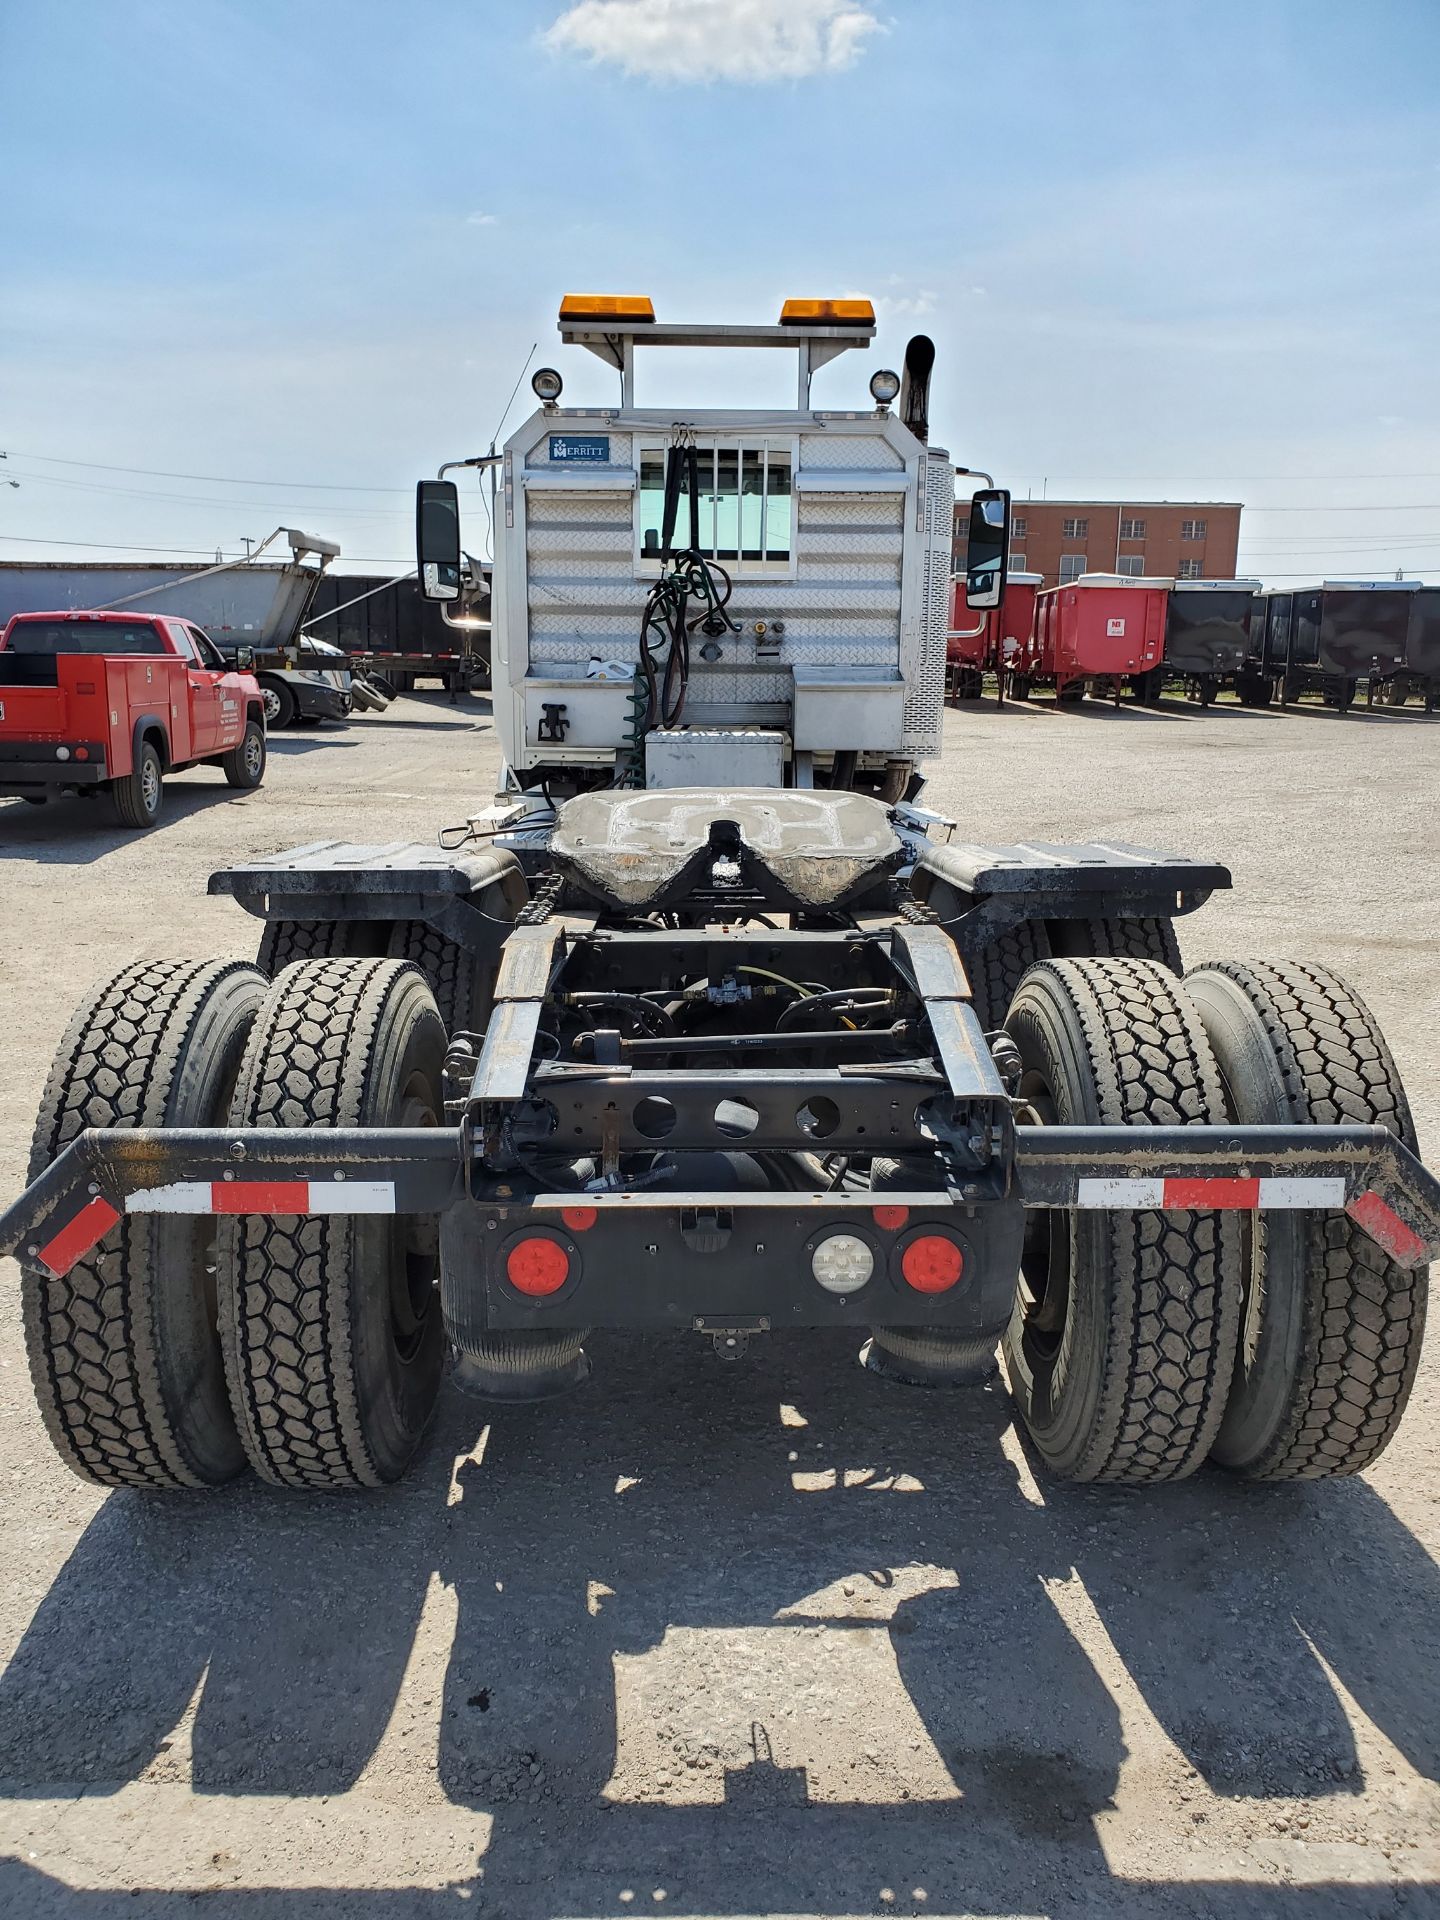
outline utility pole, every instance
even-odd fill
[[[252,548],[258,543],[253,538],[241,536],[245,548],[247,561],[250,556]]]

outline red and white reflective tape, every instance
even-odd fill
[[[1146,1178],[1082,1178],[1078,1181],[1076,1206],[1083,1209],[1137,1209],[1342,1210],[1346,1204],[1346,1183],[1344,1177],[1182,1178],[1158,1176]]]
[[[1409,1227],[1375,1191],[1367,1190],[1356,1197],[1346,1208],[1347,1214],[1393,1259],[1402,1266],[1415,1267],[1426,1263],[1428,1257],[1426,1242]]]
[[[1396,1262],[1409,1267],[1423,1264],[1427,1258],[1426,1242],[1371,1188],[1347,1201],[1344,1177],[1180,1178],[1158,1176],[1147,1178],[1081,1178],[1077,1184],[1076,1208],[1127,1210],[1288,1210],[1343,1211]]]
[[[330,1181],[300,1181],[255,1181],[181,1182],[135,1191],[124,1196],[124,1212],[129,1214],[224,1215],[394,1214],[396,1210],[394,1182]],[[95,1196],[48,1241],[34,1250],[33,1256],[57,1277],[67,1274],[121,1219],[121,1214],[105,1196]]]
[[[341,1180],[315,1181],[238,1181],[181,1182],[135,1191],[125,1196],[125,1211],[131,1213],[217,1214],[387,1214],[396,1212],[394,1183]]]

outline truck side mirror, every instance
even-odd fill
[[[237,670],[241,672],[248,672],[253,669],[255,657],[253,647],[246,645],[239,645],[235,651],[235,665]]]
[[[966,603],[969,608],[982,610],[998,607],[1002,599],[1009,552],[1010,494],[1006,488],[977,491],[972,498],[966,561]]]
[[[462,585],[459,501],[456,483],[443,480],[418,482],[416,498],[416,535],[417,569],[421,595],[426,600],[447,602],[460,599]]]

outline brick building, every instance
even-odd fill
[[[1183,578],[1235,578],[1241,509],[1240,503],[1186,502],[1012,501],[1011,571],[1043,574],[1046,586],[1059,585],[1085,571]],[[954,570],[963,572],[969,511],[968,499],[957,503]]]

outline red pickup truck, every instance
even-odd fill
[[[122,824],[148,828],[159,816],[164,775],[202,763],[219,764],[232,787],[255,789],[265,776],[266,746],[262,695],[241,651],[238,668],[229,666],[205,633],[186,620],[146,613],[66,611],[15,615],[0,635],[0,795],[18,795],[38,805],[58,793],[110,791]]]

